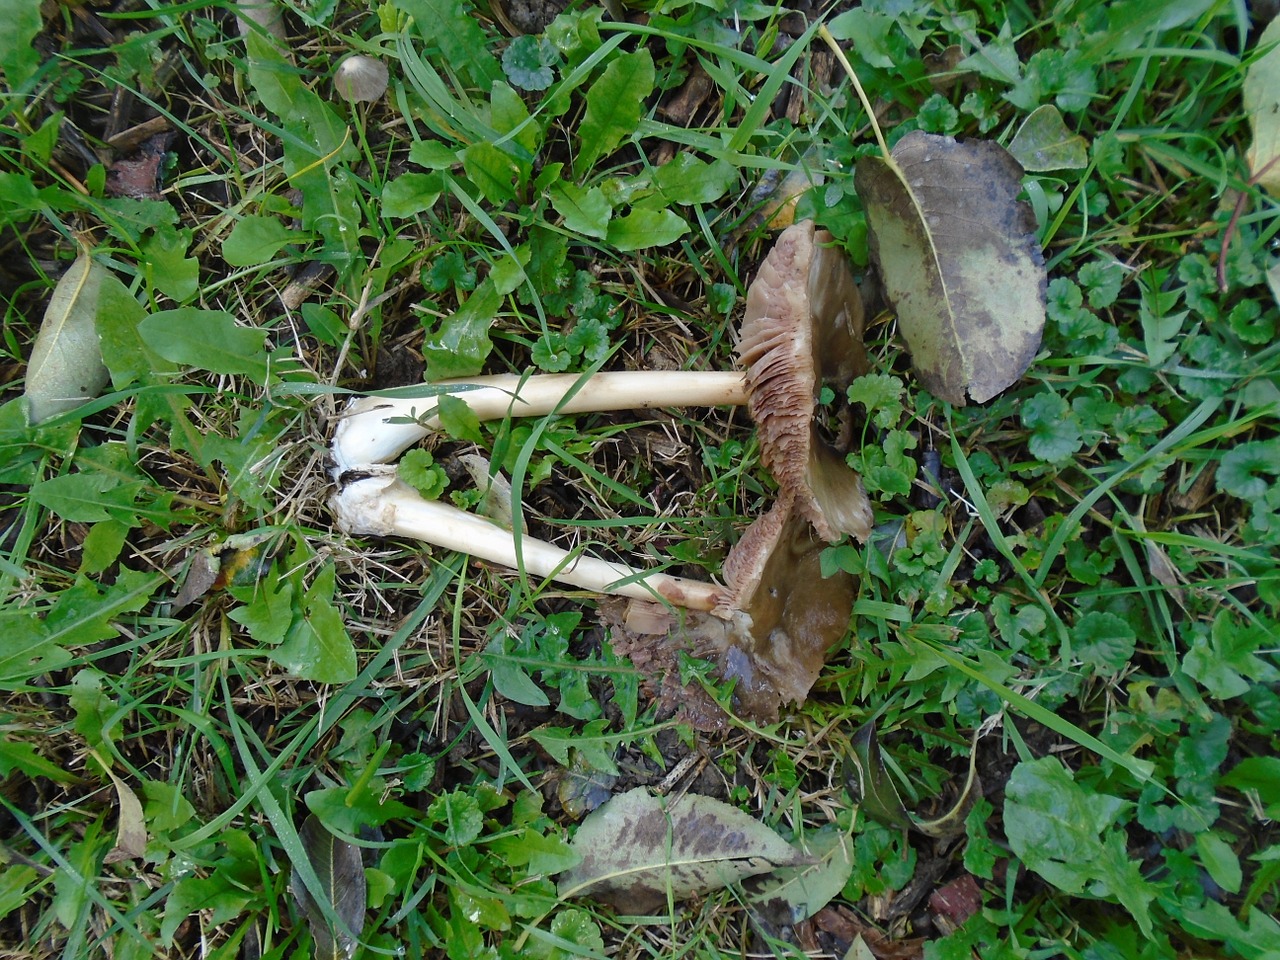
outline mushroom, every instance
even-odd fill
[[[512,568],[521,568],[531,574],[598,592],[649,600],[656,598],[692,610],[711,611],[726,602],[725,589],[714,584],[635,569],[596,558],[580,556],[549,543],[522,535],[518,545],[513,533],[484,518],[448,504],[427,500],[397,477],[394,465],[372,465],[347,475],[329,502],[340,529],[349,534],[415,539]]]
[[[383,96],[387,89],[389,81],[389,71],[385,63],[375,58],[359,54],[353,54],[342,61],[334,71],[333,83],[337,94],[346,101],[373,103]]]
[[[860,478],[819,434],[815,419],[818,395],[824,383],[834,383],[841,390],[869,368],[863,344],[863,304],[845,256],[831,244],[831,235],[804,221],[783,231],[749,289],[737,352],[747,368],[749,410],[758,427],[762,461],[783,490],[794,493],[800,513],[811,521],[822,538],[832,543],[847,533],[865,542],[872,527],[872,510]]]
[[[578,375],[492,376],[432,384],[433,396],[404,399],[359,397],[350,404],[335,431],[331,456],[339,472],[374,463],[387,463],[438,427],[433,398],[443,392],[464,400],[481,421],[511,415],[532,416],[693,405],[737,405],[745,402],[758,425],[763,462],[783,490],[795,493],[799,510],[828,542],[850,534],[865,542],[870,532],[873,513],[859,477],[819,434],[814,419],[820,387],[830,382],[841,389],[868,368],[862,341],[864,309],[846,257],[832,243],[831,235],[807,221],[789,226],[779,237],[749,289],[738,351],[747,372],[604,372],[583,381]]]

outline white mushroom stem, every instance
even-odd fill
[[[707,612],[725,601],[725,589],[714,584],[657,573],[645,573],[626,566],[572,553],[554,545],[524,535],[520,539],[521,547],[518,559],[513,534],[483,518],[444,503],[428,501],[396,477],[394,467],[370,467],[370,475],[347,482],[333,497],[330,504],[341,530],[356,535],[408,537],[512,568],[522,568],[529,574],[590,590],[646,600],[661,598],[674,605]]]
[[[566,414],[689,406],[745,405],[748,392],[743,374],[736,372],[647,371],[598,373],[584,383],[578,374],[522,376],[503,375],[444,381],[430,386],[451,388],[444,392],[465,402],[480,420],[547,415],[554,411]],[[434,412],[440,393],[413,399],[361,397],[351,402],[335,430],[331,452],[337,472],[390,461],[440,426]],[[564,399],[576,385],[582,386],[571,398]],[[390,419],[412,419],[407,423],[389,423]]]

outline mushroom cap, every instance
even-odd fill
[[[811,522],[822,539],[833,542],[848,533],[865,542],[870,534],[873,512],[859,476],[845,465],[843,458],[820,437],[814,423],[818,395],[824,383],[834,383],[840,393],[850,381],[868,369],[863,339],[863,305],[845,254],[831,244],[832,236],[806,220],[782,232],[749,288],[737,352],[746,367],[750,413],[757,424],[763,462],[783,490],[795,496],[798,511]]]
[[[816,537],[810,523],[797,512],[794,498],[787,495],[752,523],[731,551],[723,567],[727,597],[711,614],[675,610],[651,601],[631,601],[625,607],[602,605],[601,612],[613,630],[614,650],[629,657],[640,671],[661,677],[661,698],[671,708],[678,706],[686,719],[702,730],[718,729],[724,725],[724,715],[700,687],[679,687],[678,652],[715,661],[721,678],[735,680],[734,711],[760,723],[775,722],[784,703],[802,703],[821,671],[830,648],[844,637],[849,625],[856,590],[853,578],[843,570],[828,578],[822,576],[820,556],[825,544]]]
[[[335,90],[341,98],[350,102],[375,102],[386,92],[389,81],[389,70],[385,63],[375,58],[359,54],[354,54],[344,59],[335,70],[333,79]]]

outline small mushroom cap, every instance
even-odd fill
[[[749,288],[737,352],[747,369],[750,413],[758,426],[763,462],[783,490],[795,495],[799,512],[810,520],[823,540],[834,541],[848,533],[865,542],[872,527],[872,510],[859,476],[818,436],[814,423],[818,393],[825,382],[835,383],[838,392],[868,368],[863,339],[863,305],[845,254],[831,244],[832,236],[806,220],[782,232]]]
[[[339,96],[349,102],[374,102],[383,96],[388,86],[389,78],[389,70],[383,62],[368,56],[357,54],[348,57],[339,64],[334,73],[334,87]]]

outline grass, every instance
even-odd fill
[[[858,385],[855,459],[876,497],[876,536],[827,553],[860,584],[854,619],[808,701],[765,729],[745,722],[701,735],[665,715],[635,666],[615,653],[590,596],[406,543],[349,538],[332,529],[323,458],[345,395],[482,372],[733,368],[732,339],[746,287],[772,241],[760,183],[799,184],[798,212],[829,228],[865,273],[868,236],[851,164],[876,150],[868,119],[817,33],[818,18],[748,3],[635,4],[621,20],[585,4],[530,22],[539,5],[314,2],[283,5],[284,45],[215,4],[46,8],[15,0],[0,48],[0,301],[4,308],[0,421],[0,729],[0,945],[18,957],[309,956],[313,928],[290,887],[324,892],[323,863],[303,845],[309,813],[363,853],[369,909],[354,926],[363,956],[858,956],[855,934],[879,957],[1275,958],[1280,738],[1280,342],[1277,338],[1276,201],[1251,182],[1242,86],[1262,29],[1241,2],[873,3],[825,11],[892,143],[911,129],[1010,143],[1035,108],[1056,108],[1081,160],[1024,177],[1049,270],[1048,323],[1039,356],[1018,383],[988,403],[956,409],[920,390],[891,313],[876,315],[867,336],[875,376]],[[479,499],[457,457],[479,451],[509,480],[529,534],[706,578],[772,494],[745,411],[691,410],[470,424],[458,419],[429,444],[447,498]],[[738,885],[637,918],[555,892],[577,822],[589,806],[639,784],[726,799],[790,839],[831,824],[852,837],[833,899],[802,919],[765,915]],[[84,254],[106,272],[95,321],[107,370],[100,397],[29,427],[20,396],[33,343],[58,279]],[[887,793],[854,800],[843,773],[854,732],[874,719],[883,769],[908,813],[943,817],[964,785],[975,730],[978,781],[961,837],[945,843],[892,827]],[[355,51],[383,60],[392,85],[375,103],[339,101],[328,78]]]

